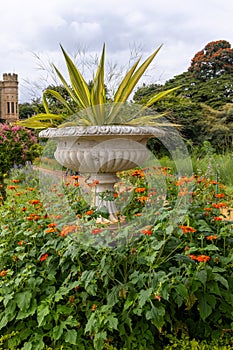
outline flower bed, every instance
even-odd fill
[[[233,251],[232,222],[222,219],[221,211],[226,205],[225,189],[220,183],[216,194],[216,182],[199,176],[177,178],[167,168],[139,170],[120,174],[124,185],[119,185],[119,192],[114,195],[118,204],[124,207],[117,226],[97,224],[98,212],[83,198],[76,178],[59,186],[51,183],[48,191],[39,194],[35,181],[34,187],[24,181],[23,176],[11,179],[8,185],[8,199],[1,208],[0,285],[0,325],[3,348],[12,349],[113,349],[158,349],[171,348],[175,338],[181,342],[185,334],[201,343],[212,338],[214,345],[218,338],[232,335],[233,296]],[[166,196],[160,192],[159,185],[166,182]],[[151,187],[150,178],[156,178],[157,187]],[[224,344],[231,346],[230,337]]]

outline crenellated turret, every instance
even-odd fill
[[[0,83],[0,121],[5,122],[13,122],[19,119],[18,106],[18,75],[14,73],[4,73],[3,75],[3,79]]]
[[[4,73],[3,76],[3,81],[16,81],[17,83],[18,79],[18,75],[14,73]]]

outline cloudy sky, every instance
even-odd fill
[[[8,0],[1,2],[0,37],[0,81],[3,73],[17,73],[19,77],[19,94],[20,102],[31,102],[31,98],[41,94],[41,89],[51,82],[53,77],[49,67],[51,62],[63,70],[63,59],[59,45],[60,43],[75,60],[84,74],[88,75],[93,66],[94,57],[100,54],[104,41],[106,45],[106,62],[111,68],[115,63],[119,72],[127,66],[134,55],[139,53],[145,58],[163,43],[162,48],[155,59],[153,66],[144,79],[149,83],[163,83],[170,78],[187,70],[193,56],[209,42],[223,39],[229,41],[233,46],[233,26],[232,22],[233,6],[233,1],[229,0],[89,0],[42,0],[38,1],[26,0]]]

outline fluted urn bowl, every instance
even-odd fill
[[[39,136],[45,138],[49,138],[57,141],[57,148],[54,155],[56,160],[64,167],[77,171],[84,175],[89,174],[89,182],[95,180],[97,184],[95,191],[95,197],[93,203],[97,208],[104,205],[108,208],[111,220],[116,219],[115,214],[116,210],[114,203],[101,200],[103,191],[113,191],[114,184],[119,180],[116,175],[116,172],[130,169],[143,164],[147,159],[149,152],[146,147],[147,141],[151,138],[161,135],[162,131],[156,128],[143,126],[138,127],[134,126],[123,126],[113,125],[111,126],[88,126],[86,127],[76,126],[60,128],[51,128],[41,131]]]

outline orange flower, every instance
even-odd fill
[[[30,200],[29,203],[33,205],[39,204],[40,202],[40,200],[36,199],[32,199],[34,200]]]
[[[152,235],[152,230],[148,229],[143,230],[139,231],[145,235]]]
[[[75,230],[76,232],[77,226],[75,225],[66,225],[68,226],[64,226],[62,229],[60,234],[59,235],[63,237],[64,237],[70,233],[74,232]]]
[[[207,211],[211,211],[213,209],[209,207],[207,207],[202,210]]]
[[[7,188],[11,190],[15,190],[19,187],[17,186],[15,186],[11,185],[7,187]]]
[[[154,298],[160,302],[161,301],[161,297],[155,293],[154,294]]]
[[[198,177],[196,181],[198,182],[196,183],[201,183],[206,181],[204,178]]]
[[[45,261],[48,257],[48,256],[47,252],[46,254],[44,254],[40,257],[39,261],[41,262]]]
[[[35,220],[36,221],[40,219],[40,216],[34,213],[30,214],[27,218],[26,216],[26,220],[31,221]]]
[[[196,260],[199,262],[208,262],[210,260],[210,256],[202,255],[198,255],[200,256],[197,256]]]
[[[214,184],[215,185],[219,184],[219,182],[212,180],[211,181],[210,179],[209,184]]]
[[[139,198],[136,198],[137,201],[143,202],[147,201],[149,197],[147,196],[143,196]]]
[[[188,257],[193,260],[196,260],[198,258],[193,254],[188,254]]]
[[[34,191],[36,189],[34,188],[30,187],[26,189],[29,191]]]
[[[86,212],[85,211],[84,215],[92,215],[94,212],[94,210],[90,210]]]
[[[79,187],[81,185],[77,182],[75,182],[74,185],[74,187]]]
[[[213,217],[213,220],[216,221],[221,221],[223,219],[220,217]]]
[[[134,215],[138,217],[142,215],[142,213],[136,213],[136,214]]]
[[[24,241],[20,241],[19,240],[18,245],[22,245],[27,243]]]
[[[7,270],[3,269],[5,270],[0,271],[0,277],[3,277],[7,275]]]
[[[135,189],[135,193],[142,193],[146,191],[146,188],[141,188],[139,187]]]
[[[75,180],[79,179],[81,177],[78,175],[73,175],[71,178]]]
[[[19,196],[20,196],[24,193],[22,192],[18,192],[14,195]]]
[[[57,229],[52,227],[45,230],[46,233],[50,233],[57,232]]]
[[[186,234],[184,233],[192,232],[196,232],[196,229],[192,228],[194,227],[189,226],[179,225],[179,228],[181,228],[183,233]]]
[[[226,207],[226,203],[214,203],[211,205],[215,208],[219,208]]]
[[[91,308],[91,311],[95,311],[95,310],[97,306],[96,304],[93,304]]]
[[[145,176],[145,175],[143,171],[139,169],[135,169],[137,170],[133,170],[130,175],[133,176],[140,178],[146,177]]]
[[[17,183],[21,182],[20,181],[19,179],[13,179],[12,182]]]
[[[210,241],[215,240],[218,238],[217,235],[208,235],[210,236],[206,236],[207,241],[208,240],[212,240]]]
[[[188,254],[188,257],[193,260],[200,262],[206,262],[210,260],[210,256],[203,255],[199,255],[197,256],[193,254]]]
[[[93,187],[97,185],[98,183],[99,185],[99,181],[97,180],[92,180],[92,183],[88,185],[91,187]]]
[[[98,229],[100,228],[96,228],[92,230],[91,233],[94,234],[98,234],[102,232],[104,230]]]
[[[225,196],[225,194],[223,193],[218,193],[220,194],[216,194],[215,197],[218,198],[224,198]]]
[[[55,223],[52,223],[48,224],[48,227],[56,227],[58,225]]]

